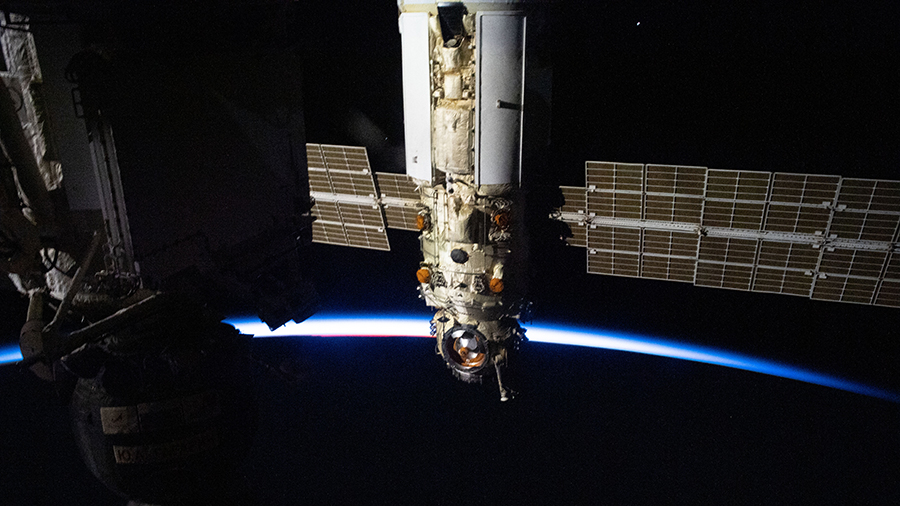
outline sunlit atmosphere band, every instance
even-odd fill
[[[530,342],[578,346],[630,352],[723,366],[780,377],[837,389],[900,403],[900,394],[860,383],[775,362],[712,349],[622,334],[613,334],[598,330],[542,325],[528,325],[526,335]],[[328,337],[430,337],[429,320],[421,317],[391,318],[379,317],[317,315],[299,324],[291,322],[273,331],[257,320],[233,319],[227,321],[243,333],[261,337],[317,336]],[[0,348],[0,364],[21,360],[21,355],[16,344]]]
[[[526,336],[530,342],[578,346],[638,353],[723,366],[785,378],[842,390],[900,403],[900,394],[833,376],[774,362],[713,349],[622,334],[612,334],[599,330],[528,324],[526,328]],[[353,317],[317,315],[299,324],[291,323],[272,331],[260,321],[235,319],[228,322],[244,333],[260,337],[293,336],[320,336],[327,337],[348,336],[386,336],[431,337],[429,331],[429,320],[424,318],[393,318],[358,316]]]

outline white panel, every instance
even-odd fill
[[[399,18],[402,48],[402,76],[404,107],[404,120],[406,163],[406,172],[411,178],[432,182],[431,147],[431,100],[429,32],[429,14],[424,13],[402,13]]]
[[[477,14],[477,63],[476,78],[477,82],[476,137],[476,181],[479,185],[516,184],[520,183],[521,165],[522,108],[524,95],[525,36],[526,18],[521,12],[482,12]]]

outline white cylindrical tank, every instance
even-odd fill
[[[484,194],[505,193],[501,188],[518,187],[521,179],[525,51],[526,19],[524,12],[512,11],[487,11],[478,13],[476,19],[476,104],[475,153],[475,182]],[[493,186],[499,186],[502,191],[484,191]]]

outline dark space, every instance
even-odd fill
[[[900,408],[886,401],[769,376],[708,365],[605,350],[526,343],[516,362],[519,397],[501,405],[493,385],[481,388],[457,382],[434,353],[434,341],[417,338],[298,338],[255,339],[251,349],[263,362],[295,362],[300,380],[291,386],[259,369],[249,379],[258,394],[258,425],[252,449],[239,467],[240,486],[260,504],[478,503],[487,504],[678,504],[686,503],[775,504],[896,504],[900,497]],[[893,308],[811,301],[804,298],[701,288],[691,284],[586,275],[584,249],[564,247],[547,216],[558,185],[584,185],[584,160],[647,162],[897,180],[900,175],[900,34],[900,8],[891,3],[813,2],[559,2],[552,5],[546,54],[553,64],[550,142],[543,172],[527,175],[531,199],[529,292],[537,322],[613,331],[723,349],[814,370],[900,392],[900,311]],[[309,2],[292,6],[275,39],[302,63],[302,105],[306,142],[366,145],[375,171],[402,172],[403,116],[396,3],[368,2]],[[49,387],[11,365],[0,366],[0,504],[125,504],[92,477],[77,453],[66,410]],[[365,251],[315,244],[305,251],[324,314],[431,315],[414,290],[419,244],[413,233],[391,230],[391,252]],[[244,88],[255,80],[210,71],[228,51],[188,44],[219,33],[167,2],[137,2],[140,7],[109,18],[108,29],[154,40],[153,68],[134,64],[134,79],[173,74],[196,84],[181,65],[204,66],[203,76],[217,76],[228,100],[249,103],[281,90]],[[157,162],[174,174],[187,169],[224,137],[215,123],[197,125],[195,139],[142,134],[138,122],[119,128],[124,173],[131,162],[133,185],[155,184]],[[3,344],[15,342],[28,303],[6,286],[2,303]],[[268,28],[269,15],[237,22],[223,48],[243,47]],[[226,147],[246,166],[263,163],[273,154],[256,148]],[[205,91],[200,86],[166,108],[186,108]],[[127,159],[130,153],[158,152],[158,159]],[[262,58],[250,72],[274,72]],[[228,12],[209,10],[221,22],[228,26]],[[146,96],[133,98],[151,110],[155,104]],[[36,36],[56,29],[49,25],[36,27]],[[251,60],[244,51],[230,62]],[[151,137],[161,145],[140,145]]]

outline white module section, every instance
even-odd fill
[[[429,13],[404,13],[399,16],[402,50],[402,73],[404,112],[404,125],[407,175],[417,180],[432,182],[431,139],[431,81],[430,56]]]
[[[507,11],[520,5],[529,4],[546,4],[552,0],[477,0],[462,2],[470,12],[493,10],[502,10]],[[430,12],[434,14],[437,12],[437,5],[445,2],[438,0],[398,0],[398,6],[401,12]]]
[[[477,100],[476,113],[475,169],[477,186],[519,184],[521,173],[521,141],[524,89],[526,17],[522,12],[478,12],[476,23],[477,70],[476,75]]]

